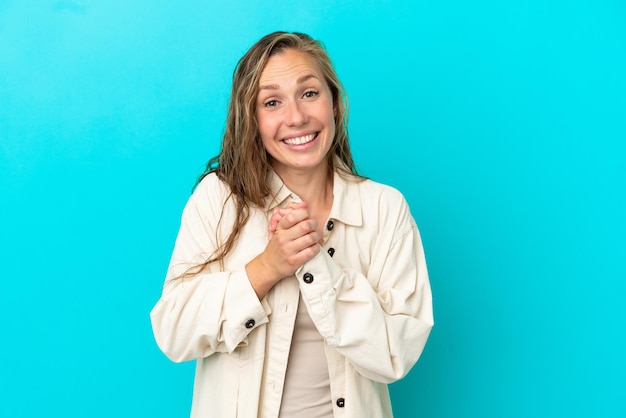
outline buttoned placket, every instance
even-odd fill
[[[299,291],[296,279],[292,276],[282,280],[276,285],[273,296],[275,308],[268,324],[270,338],[267,342],[265,368],[266,366],[266,382],[265,393],[261,407],[261,417],[273,417],[278,415],[283,391],[286,370],[290,348],[292,333],[298,305]]]
[[[329,240],[331,234],[333,229],[334,229],[334,221],[331,219],[329,219],[326,224],[324,230],[323,237],[323,241],[326,247],[327,247],[326,250],[330,257],[333,257],[335,253],[335,249],[330,245]]]
[[[333,408],[336,415],[340,413],[342,417],[345,405],[345,399],[343,396],[344,386],[337,387],[333,387],[333,383],[337,383],[339,381],[343,381],[343,372],[343,368],[339,368],[342,372],[338,374],[338,365],[329,363],[329,371],[331,375],[331,397],[333,398]],[[335,249],[332,245],[330,238],[335,228],[335,221],[330,217],[325,226],[323,234],[323,247],[331,258],[335,255]],[[327,359],[329,355],[328,350],[328,345],[325,348]],[[338,380],[332,378],[333,374],[337,377],[342,377]],[[311,276],[310,280],[312,281],[313,277]],[[339,396],[335,395],[339,392]],[[305,276],[303,279],[306,282]]]

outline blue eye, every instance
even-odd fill
[[[306,92],[305,92],[303,96],[306,98],[312,98],[318,95],[319,93],[317,91],[311,90]]]

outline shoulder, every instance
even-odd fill
[[[204,176],[198,184],[194,192],[195,193],[205,191],[212,191],[212,192],[225,190],[229,189],[228,185],[221,180],[219,178],[215,172],[210,172]]]
[[[187,206],[195,207],[198,211],[206,213],[207,211],[210,212],[220,213],[229,200],[231,194],[229,186],[221,180],[218,177],[215,173],[209,173],[201,180],[194,190],[188,202]]]
[[[374,181],[369,179],[365,179],[357,183],[360,192],[362,211],[365,216],[376,217],[380,223],[389,226],[394,223],[395,228],[403,229],[407,228],[415,224],[408,204],[404,196],[399,190],[392,186]]]
[[[357,181],[352,181],[348,180],[349,187],[358,187],[361,203],[364,207],[370,207],[374,205],[380,210],[408,209],[408,205],[406,199],[400,191],[394,187],[386,184],[380,183],[370,179],[360,179]]]
[[[406,203],[405,199],[400,191],[392,186],[377,182],[370,179],[366,179],[358,183],[361,194],[367,199],[377,198],[382,199],[391,203]]]
[[[225,200],[230,194],[230,187],[217,177],[216,173],[212,172],[202,178],[192,194],[192,198],[200,200],[208,199],[213,201],[218,200]]]
[[[401,192],[397,189],[389,185],[383,184],[370,179],[348,174],[337,172],[335,176],[335,180],[336,184],[335,191],[339,193],[338,198],[348,200],[347,204],[355,204],[360,201],[362,206],[370,206],[378,202],[378,207],[387,206],[391,207],[402,206],[407,206],[406,200]]]

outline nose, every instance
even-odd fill
[[[287,126],[300,126],[306,123],[308,119],[308,117],[303,108],[303,104],[296,101],[294,101],[289,104],[287,111],[286,120],[285,122]]]

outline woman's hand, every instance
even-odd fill
[[[278,208],[271,216],[268,229],[269,241],[264,251],[245,266],[250,281],[259,299],[263,298],[272,286],[283,278],[294,274],[297,269],[316,255],[320,250],[318,243],[321,237],[317,229],[317,221],[311,217],[308,205],[304,202],[290,204],[287,208]]]
[[[278,207],[274,209],[271,217],[269,221],[268,230],[268,241],[272,237],[276,230],[281,219],[289,213],[294,209],[304,208],[308,205],[304,202],[291,202],[288,206],[284,208]]]

